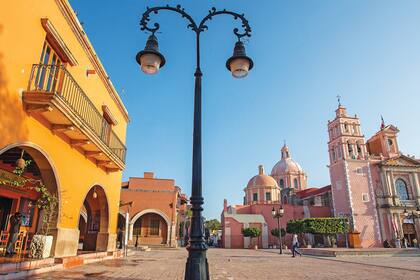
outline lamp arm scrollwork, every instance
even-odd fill
[[[208,27],[206,24],[207,21],[212,19],[214,16],[221,15],[225,14],[233,16],[234,20],[240,19],[242,22],[242,28],[245,30],[241,33],[240,33],[238,28],[234,28],[233,31],[236,36],[237,36],[238,40],[238,41],[243,37],[248,36],[246,37],[251,37],[251,31],[252,31],[247,19],[245,18],[244,14],[241,14],[229,11],[225,9],[219,11],[214,7],[209,10],[209,14],[205,17],[204,17],[200,23],[198,28],[200,32],[204,31],[208,29]]]
[[[198,34],[207,30],[208,28],[206,23],[210,20],[212,20],[214,16],[226,14],[227,15],[231,15],[235,20],[240,19],[242,23],[243,32],[239,32],[239,28],[234,28],[233,33],[238,37],[238,41],[245,36],[250,37],[252,31],[247,19],[245,18],[244,14],[241,14],[226,10],[227,9],[218,10],[214,7],[210,9],[208,15],[203,18],[198,26],[193,19],[189,14],[184,11],[186,10],[179,5],[174,7],[167,5],[165,6],[155,7],[149,8],[148,6],[145,12],[144,12],[140,21],[141,31],[147,30],[153,34],[157,32],[160,28],[160,24],[156,22],[150,27],[150,17],[151,13],[158,14],[159,11],[164,10],[173,11],[181,15],[182,17],[187,19],[189,23],[187,27]]]
[[[161,10],[166,10],[173,11],[179,14],[184,18],[186,18],[189,22],[188,26],[187,27],[196,32],[198,32],[198,30],[197,26],[195,22],[191,16],[184,11],[186,10],[180,6],[182,5],[177,5],[176,7],[172,7],[168,5],[164,6],[156,7],[149,8],[148,6],[145,12],[144,12],[140,21],[141,31],[146,30],[152,33],[153,34],[159,30],[160,26],[160,24],[156,22],[153,25],[153,27],[149,27],[148,25],[150,21],[150,14],[152,13],[157,14]]]

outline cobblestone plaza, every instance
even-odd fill
[[[386,256],[321,258],[305,256],[293,259],[289,253],[281,256],[275,250],[253,250],[233,249],[229,250],[223,249],[211,249],[207,252],[210,269],[211,279],[215,280],[252,279],[420,279],[420,257],[394,257]],[[67,270],[38,275],[28,279],[41,279],[45,280],[54,279],[140,279],[153,279],[166,280],[183,279],[184,270],[187,253],[185,249],[174,249],[172,250],[158,250],[147,252],[137,252],[133,255],[123,259],[112,260],[83,266]]]

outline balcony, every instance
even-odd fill
[[[108,172],[113,172],[123,170],[125,166],[126,147],[112,129],[112,126],[103,116],[68,71],[62,66],[52,65],[34,64],[32,69],[28,86],[27,91],[23,92],[23,101],[26,111],[35,116],[39,116],[46,121],[53,132],[65,138],[71,146],[78,150],[100,167],[104,169]]]

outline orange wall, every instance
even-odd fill
[[[0,5],[0,110],[0,150],[12,144],[19,143],[32,146],[44,152],[55,170],[59,186],[60,208],[60,214],[58,227],[73,229],[77,229],[80,210],[86,195],[91,187],[96,184],[102,186],[106,192],[109,208],[109,233],[115,233],[117,216],[119,209],[120,187],[122,176],[122,172],[107,173],[56,135],[42,123],[28,115],[22,108],[22,92],[27,86],[32,64],[38,63],[45,38],[46,32],[41,25],[41,18],[47,17],[51,21],[77,61],[79,65],[66,67],[97,108],[101,111],[101,105],[106,104],[118,122],[114,128],[120,139],[125,140],[126,128],[128,120],[113,99],[111,94],[113,90],[107,89],[107,85],[98,74],[86,76],[86,69],[93,69],[92,61],[89,57],[89,51],[82,46],[71,26],[60,10],[58,4],[62,2],[67,5],[67,0],[38,0],[28,1],[18,0],[16,1],[2,1]],[[70,16],[75,14],[70,10]]]

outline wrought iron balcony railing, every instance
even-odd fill
[[[113,130],[111,126],[72,76],[64,66],[60,65],[55,65],[33,64],[27,92],[32,93],[39,93],[50,94],[64,103],[71,109],[72,113],[76,115],[91,132],[111,151],[113,155],[117,157],[123,164],[125,161],[126,147]]]

